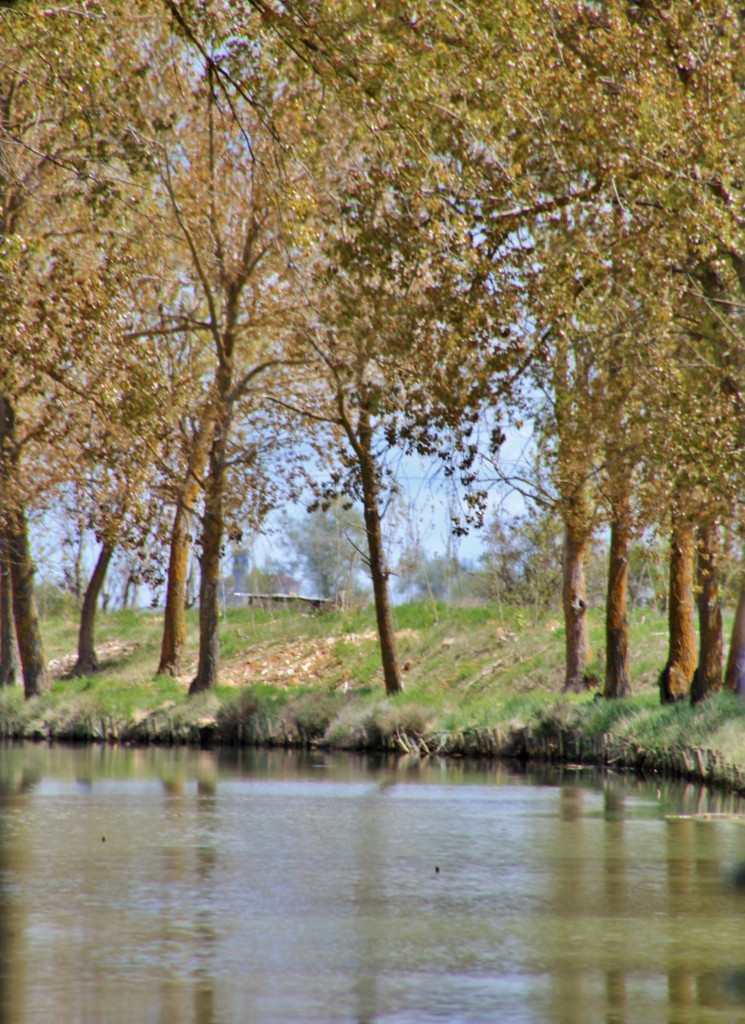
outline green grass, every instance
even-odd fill
[[[667,656],[666,620],[655,612],[636,613],[631,622],[633,697],[618,701],[596,700],[593,693],[563,696],[564,632],[558,616],[550,614],[536,624],[532,612],[488,605],[454,608],[426,603],[396,607],[395,617],[406,692],[391,698],[384,692],[373,608],[313,615],[294,609],[228,609],[221,624],[223,678],[214,693],[189,699],[188,682],[196,664],[198,625],[195,613],[188,613],[189,638],[181,680],[156,676],[163,617],[157,613],[118,612],[100,616],[96,638],[103,669],[94,676],[80,679],[60,678],[42,698],[25,703],[20,686],[0,692],[0,726],[6,734],[58,738],[131,738],[199,741],[201,729],[214,726],[221,737],[243,742],[305,743],[322,740],[341,747],[380,746],[392,750],[437,748],[444,736],[461,738],[467,752],[469,736],[488,745],[496,732],[565,728],[587,736],[602,734],[658,753],[684,747],[715,749],[732,763],[745,766],[745,707],[731,695],[722,694],[693,709],[686,704],[660,707],[656,678]],[[58,659],[75,654],[78,626],[68,615],[42,621],[48,657]],[[603,680],[603,619],[598,613],[590,619],[594,658],[589,670]],[[270,666],[268,680],[258,671],[246,683],[236,668],[248,662]],[[322,670],[303,675],[303,664],[316,651],[325,651]],[[275,664],[301,667],[271,676]]]

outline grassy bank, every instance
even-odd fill
[[[161,622],[158,614],[123,612],[101,617],[97,642],[103,670],[91,678],[66,678],[75,648],[76,626],[72,619],[47,619],[43,630],[55,677],[50,694],[26,703],[19,686],[0,693],[0,733],[4,738],[123,742],[253,743],[297,745],[320,744],[342,749],[382,749],[417,755],[437,754],[511,755],[630,766],[704,778],[745,789],[745,708],[729,694],[722,694],[698,707],[660,707],[655,680],[666,656],[666,623],[656,612],[638,613],[632,621],[633,697],[616,702],[595,699],[593,692],[575,697],[561,695],[564,648],[563,628],[557,619],[535,620],[529,612],[494,607],[448,608],[424,604],[396,609],[401,658],[405,666],[406,693],[392,699],[384,695],[372,611],[305,615],[295,610],[228,609],[222,626],[222,683],[213,694],[191,699],[186,695],[197,652],[189,649],[182,679],[152,676],[159,652]],[[597,658],[590,670],[602,677],[602,621],[591,622]],[[196,621],[191,621],[190,636],[196,637]]]

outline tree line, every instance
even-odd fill
[[[386,692],[402,690],[383,523],[401,452],[438,460],[461,497],[452,521],[456,535],[481,523],[491,483],[505,478],[561,517],[567,690],[582,689],[589,653],[583,562],[601,525],[610,531],[604,695],[629,693],[627,578],[631,544],[652,525],[670,535],[670,654],[660,681],[662,700],[700,699],[722,685],[723,637],[718,579],[722,529],[737,530],[742,515],[745,69],[742,8],[726,0],[517,0],[510,8],[474,2],[365,4],[359,0],[247,0],[231,5],[198,0],[58,3],[17,0],[0,8],[0,678],[8,681],[16,631],[26,696],[49,685],[35,601],[28,519],[61,507],[98,538],[99,556],[82,603],[78,673],[95,672],[94,612],[114,551],[133,552],[143,578],[164,581],[166,597],[159,673],[180,673],[186,634],[184,610],[190,553],[199,553],[199,658],[192,694],[215,686],[219,664],[219,585],[222,547],[299,495],[320,509],[340,501],[362,508],[365,564],[372,582]],[[527,422],[538,442],[537,465],[518,479],[499,456],[508,426]],[[725,684],[745,689],[745,589],[738,607]]]

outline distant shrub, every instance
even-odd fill
[[[305,742],[321,739],[347,700],[346,696],[339,693],[328,692],[303,694],[289,702],[282,714],[288,728],[296,731],[301,742]]]
[[[79,611],[78,601],[72,593],[63,589],[51,581],[43,580],[35,585],[35,594],[40,616],[44,619],[54,617],[77,618]]]

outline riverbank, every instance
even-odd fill
[[[46,622],[55,678],[50,693],[27,703],[17,686],[0,693],[0,738],[53,742],[235,744],[388,751],[410,756],[503,756],[581,764],[602,764],[700,780],[745,792],[745,707],[730,694],[721,694],[693,709],[686,704],[661,707],[655,680],[665,656],[665,624],[661,616],[648,611],[632,620],[632,698],[606,701],[591,692],[577,696],[562,695],[563,631],[558,621],[549,617],[537,620],[524,611],[491,607],[451,609],[427,604],[397,608],[400,651],[405,668],[406,692],[394,698],[385,697],[371,611],[320,615],[229,608],[222,630],[223,663],[217,691],[191,699],[187,693],[195,651],[188,650],[183,677],[152,677],[159,637],[158,615],[128,612],[103,617],[99,629],[100,673],[84,679],[67,678],[75,642],[75,621],[61,618]],[[591,622],[598,657],[590,672],[602,676],[602,621]]]

